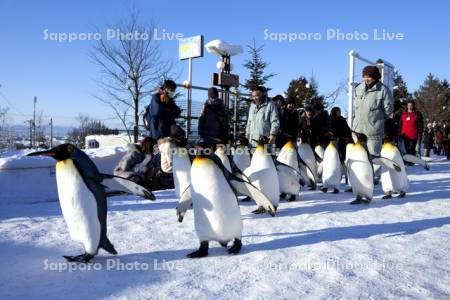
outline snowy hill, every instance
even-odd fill
[[[350,193],[324,194],[319,191],[304,191],[299,202],[281,202],[276,218],[265,215],[254,216],[249,212],[256,207],[251,203],[241,205],[244,227],[242,252],[235,256],[229,255],[219,244],[211,243],[209,258],[189,259],[185,255],[199,246],[194,230],[192,210],[188,212],[183,223],[178,223],[175,216],[176,201],[172,191],[156,192],[157,202],[152,202],[131,196],[109,197],[108,233],[119,254],[115,257],[101,251],[89,265],[70,265],[61,256],[80,254],[83,247],[70,239],[58,202],[24,203],[19,199],[16,203],[0,204],[0,299],[55,298],[73,299],[112,298],[151,299],[155,298],[230,299],[300,299],[398,299],[402,298],[425,299],[450,299],[450,161],[437,160],[431,164],[431,172],[417,167],[409,167],[410,190],[405,199],[381,200],[381,188],[377,187],[374,201],[368,206],[347,204],[353,197]]]

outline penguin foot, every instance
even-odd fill
[[[359,204],[363,203],[363,201],[361,197],[359,196],[357,196],[356,199],[349,203],[352,205]]]
[[[246,197],[239,201],[244,202],[250,202],[252,199],[251,198],[247,196],[248,197]]]
[[[406,196],[406,192],[402,191],[401,191],[398,197],[399,198],[404,198]]]
[[[232,254],[236,254],[239,253],[242,247],[242,243],[241,240],[236,238],[234,241],[234,242],[232,247],[228,249],[228,253]]]
[[[292,195],[286,200],[289,202],[296,201],[297,200],[297,196],[296,195]]]
[[[353,192],[352,187],[351,187],[347,189],[346,188],[345,192]]]
[[[286,199],[287,195],[286,193],[281,193],[280,196],[280,198],[284,199],[285,197]]]
[[[254,214],[261,214],[266,212],[266,209],[264,207],[260,206],[255,210],[251,212]]]
[[[199,258],[204,257],[208,255],[209,243],[208,241],[205,241],[200,243],[200,247],[199,250],[193,252],[188,254],[187,257],[190,258]]]
[[[373,200],[369,198],[364,198],[366,199],[362,199],[362,202],[366,204],[368,204]]]
[[[391,194],[387,194],[383,196],[382,199],[391,199],[392,197],[392,195]]]
[[[324,188],[326,187],[320,189],[323,193],[327,193],[328,189],[329,188]]]
[[[338,188],[337,190],[336,187],[333,191],[333,194],[338,194],[340,192]]]
[[[219,242],[219,243],[221,246],[226,248],[228,243],[229,242]]]
[[[75,256],[62,256],[69,262],[87,263],[94,257],[94,256],[90,254],[86,253],[83,254]]]

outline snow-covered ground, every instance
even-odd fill
[[[242,253],[231,256],[219,244],[211,243],[209,258],[187,259],[186,254],[196,249],[198,244],[194,230],[192,211],[189,211],[183,223],[178,223],[175,216],[176,201],[172,191],[157,192],[157,202],[150,202],[130,195],[109,198],[108,235],[120,254],[114,257],[102,251],[89,265],[66,264],[61,255],[82,253],[81,245],[71,241],[57,202],[31,203],[0,203],[0,299],[33,299],[148,298],[235,299],[251,298],[258,299],[300,298],[327,299],[450,299],[450,162],[438,160],[431,164],[432,170],[427,172],[419,167],[409,167],[410,190],[405,199],[381,200],[381,188],[377,187],[375,200],[369,205],[349,205],[352,195],[348,193],[335,194],[323,194],[319,191],[304,191],[299,202],[281,202],[277,215],[273,218],[267,215],[253,215],[249,212],[256,207],[250,203],[241,204],[244,225]]]

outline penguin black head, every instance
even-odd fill
[[[269,140],[268,137],[261,135],[259,139],[258,140],[254,140],[256,143],[257,141],[257,144],[262,146],[268,144],[269,144]]]
[[[35,152],[27,154],[26,156],[46,156],[51,157],[58,161],[62,161],[71,158],[73,152],[76,147],[73,145],[68,143],[66,144],[62,144],[55,147],[51,149],[44,151]]]
[[[245,136],[241,136],[237,139],[237,143],[235,144],[242,146],[247,146],[249,145],[249,141]]]
[[[356,135],[357,139],[358,142],[364,144],[365,142],[366,144],[368,139],[367,136],[365,134],[353,131],[354,134]]]
[[[207,142],[202,139],[198,141],[195,146],[195,151],[196,157],[199,157],[206,158],[214,154],[215,148],[213,144]]]

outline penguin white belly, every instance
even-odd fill
[[[239,208],[236,197],[225,177],[222,172],[214,162],[208,159],[196,158],[191,169],[191,179],[195,229],[200,242],[205,241],[212,241],[227,242],[235,238],[241,239],[242,231],[242,222]]]
[[[176,152],[173,156],[173,176],[174,182],[175,194],[177,198],[181,198],[181,195],[186,189],[190,184],[190,175],[191,163],[189,158],[187,154],[187,149],[183,149]]]
[[[84,246],[86,252],[93,255],[97,253],[100,239],[101,229],[98,214],[97,202],[93,194],[86,185],[71,159],[68,159],[57,163],[56,168],[56,174],[58,193],[61,208],[63,215],[68,227],[71,238],[75,241],[81,242]]]
[[[215,152],[216,156],[219,157],[219,158],[226,169],[230,172],[231,172],[231,166],[228,158],[225,152],[224,148],[220,147],[218,147]]]
[[[340,160],[338,152],[334,145],[329,145],[326,149],[324,153],[322,164],[323,168],[322,175],[322,180],[324,187],[329,188],[333,188],[338,189],[341,181],[342,175],[342,169]]]
[[[395,146],[389,147],[384,146],[381,152],[381,156],[392,160],[396,162],[400,166],[401,170],[400,172],[395,171],[384,168],[381,175],[381,180],[382,188],[384,193],[395,193],[406,192],[408,187],[408,180],[404,163],[401,154]]]
[[[298,151],[299,155],[303,160],[305,162],[309,169],[307,172],[308,176],[312,179],[317,182],[318,181],[317,168],[317,163],[315,158],[314,153],[310,145],[305,143],[300,143],[298,147]]]
[[[247,149],[242,147],[237,147],[239,148],[234,149],[233,157],[233,161],[238,168],[242,171],[243,171],[249,167],[250,165],[251,159]]]
[[[299,167],[297,158],[297,154],[295,148],[291,148],[283,147],[280,152],[277,158],[277,160],[293,168],[297,171],[299,171]]]
[[[349,159],[348,166],[349,168],[348,172],[349,176],[349,180],[353,190],[353,195],[358,196],[366,197],[371,199],[373,195],[374,181],[372,167],[369,161],[357,160]]]
[[[266,155],[254,152],[255,153],[252,159],[251,166],[244,171],[244,173],[257,188],[266,195],[274,206],[278,206],[279,202],[280,192],[280,185],[279,180],[278,173],[273,162],[271,157]]]

